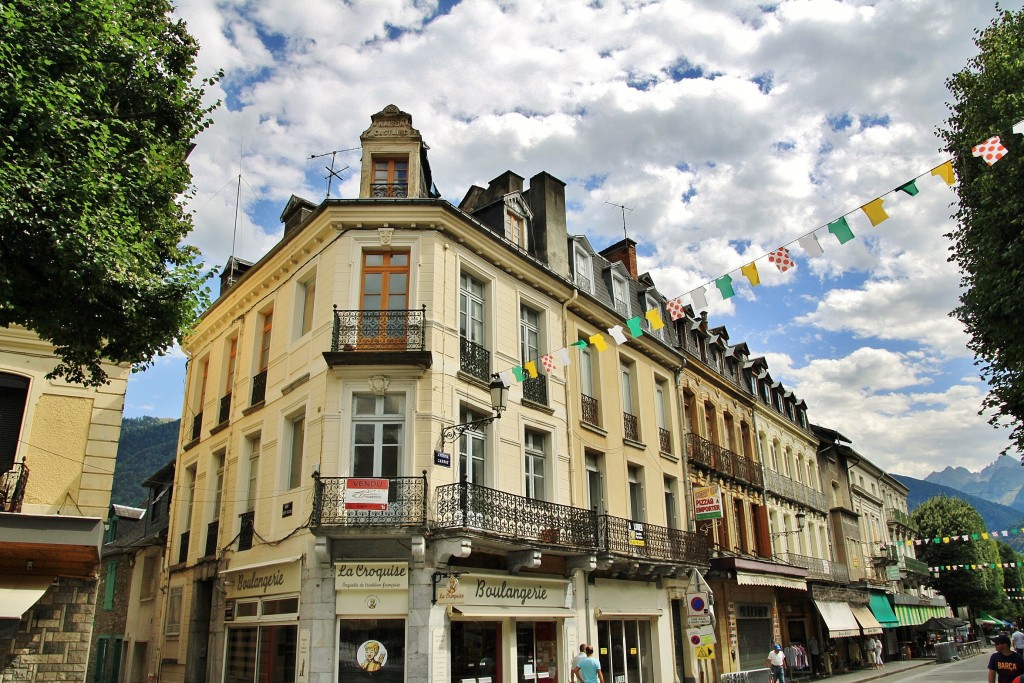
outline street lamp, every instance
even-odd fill
[[[507,407],[509,389],[497,375],[493,375],[489,386],[491,398],[491,404],[495,414],[487,417],[465,423],[442,427],[441,436],[443,442],[455,442],[467,431],[478,429],[490,424],[495,420],[500,418],[502,413]]]
[[[793,530],[782,531],[769,534],[772,538],[802,532],[805,527],[806,513],[802,511],[796,513],[795,518],[797,522],[797,528]]]

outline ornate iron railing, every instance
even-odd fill
[[[203,418],[203,412],[201,411],[195,415],[193,419],[190,440],[194,441],[199,439],[201,435]]]
[[[426,315],[425,306],[418,310],[341,310],[334,307],[334,321],[331,352],[423,351],[425,347],[424,327]]]
[[[243,551],[251,549],[253,544],[254,530],[254,511],[249,511],[240,515],[240,529],[238,537],[238,550]]]
[[[717,445],[691,432],[686,435],[687,447],[687,456],[690,461],[697,465],[759,488],[763,487],[763,478],[761,468],[754,462],[721,446]]]
[[[622,316],[627,316],[628,311],[627,302],[620,300],[614,300],[614,306],[615,310]]]
[[[819,580],[842,584],[849,584],[849,574],[848,567],[844,564],[828,560],[792,553],[783,553],[778,555],[778,559],[791,565],[803,568],[808,570],[808,579]]]
[[[824,494],[774,471],[765,469],[764,480],[766,489],[777,496],[782,497],[794,502],[802,504],[827,514],[829,508]]]
[[[180,537],[178,559],[178,563],[185,563],[188,558],[190,538],[190,532],[186,531],[181,534]]]
[[[663,428],[659,428],[659,444],[660,452],[667,454],[673,454],[671,432]]]
[[[265,401],[267,378],[267,370],[263,370],[263,371],[254,376],[252,382],[252,389],[250,405],[257,405]]]
[[[640,559],[685,563],[695,565],[708,565],[708,542],[704,535],[642,522],[637,522],[609,515],[598,515],[598,540],[600,549],[612,553],[627,555]]]
[[[14,463],[11,469],[0,475],[0,512],[20,513],[21,511],[30,471],[23,459],[21,463]]]
[[[597,399],[581,393],[581,404],[582,418],[583,422],[596,426],[600,426],[600,421],[599,404]]]
[[[463,482],[436,487],[437,505],[436,524],[439,529],[462,529],[482,532],[490,536],[564,547],[591,549],[596,547],[595,528],[595,515],[593,511],[529,498],[467,482]]]
[[[368,478],[315,477],[313,516],[311,524],[314,528],[334,526],[351,527],[423,527],[426,523],[427,487],[425,474],[419,477],[404,477],[388,478],[388,500],[386,510],[355,509],[358,503],[349,493],[349,482],[365,482]]]
[[[886,515],[888,523],[901,526],[909,530],[916,532],[917,528],[911,516],[907,513],[895,508],[886,508]]]
[[[535,378],[528,378],[522,383],[523,391],[523,398],[538,404],[544,405],[548,405],[547,377],[544,375],[539,375]]]
[[[229,420],[230,415],[232,392],[227,392],[220,400],[218,419],[218,424],[224,424]]]
[[[928,576],[930,572],[929,572],[927,563],[918,559],[909,557],[904,557],[903,560],[904,566],[906,571],[920,575]]]
[[[584,274],[580,272],[575,272],[575,282],[578,288],[586,292],[591,293],[591,281]]]
[[[205,557],[216,557],[218,546],[219,520],[215,520],[208,524],[207,529],[205,552]]]
[[[490,379],[490,352],[481,345],[469,340],[464,337],[460,337],[460,369],[465,372],[473,376],[486,381]]]
[[[638,418],[634,415],[623,412],[623,420],[624,438],[639,442],[640,440],[638,422]]]
[[[371,196],[375,198],[406,198],[408,195],[408,183],[371,183]]]

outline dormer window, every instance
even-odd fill
[[[593,294],[591,257],[589,253],[582,247],[578,245],[574,248],[575,280],[576,286],[581,290],[589,294]]]
[[[628,286],[625,278],[617,273],[612,272],[612,291],[615,310],[620,314],[628,318],[630,315],[630,310],[628,298]]]
[[[375,158],[373,164],[373,178],[371,188],[371,196],[383,198],[408,198],[408,160],[404,158]]]
[[[763,400],[765,404],[771,405],[771,392],[769,380],[765,379],[762,384],[762,388]]]
[[[505,238],[523,250],[527,250],[527,234],[526,225],[524,217],[515,212],[510,209],[506,209],[505,216]]]

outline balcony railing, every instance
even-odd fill
[[[544,375],[539,375],[535,378],[528,378],[522,383],[523,391],[523,398],[541,405],[548,405],[547,377]]]
[[[418,477],[402,477],[382,479],[388,483],[386,509],[365,509],[365,503],[361,504],[357,495],[366,491],[365,483],[368,478],[316,477],[314,493],[312,527],[423,527],[426,523],[426,475]],[[358,482],[365,485],[357,487]]]
[[[408,183],[372,183],[370,189],[372,198],[406,198],[408,195]]]
[[[886,515],[888,523],[901,526],[909,530],[916,532],[917,528],[910,514],[907,513],[895,508],[886,508]]]
[[[925,576],[930,574],[927,563],[918,559],[909,557],[904,557],[903,560],[904,567],[907,572]]]
[[[190,440],[193,441],[197,440],[201,437],[203,418],[203,412],[201,411],[194,416],[192,424],[191,436]]]
[[[581,393],[581,401],[582,419],[585,423],[596,426],[600,426],[600,421],[599,404],[597,399]]]
[[[671,432],[663,428],[659,428],[659,448],[661,453],[672,454],[672,443]]]
[[[267,370],[264,370],[253,377],[252,386],[251,401],[250,405],[254,406],[263,403],[265,400],[267,380]]]
[[[11,469],[0,475],[0,512],[21,513],[22,506],[29,476],[29,469],[23,459],[22,463],[14,463]]]
[[[490,352],[481,345],[469,340],[464,337],[460,337],[460,369],[465,372],[475,377],[485,381],[490,380]]]
[[[205,552],[205,557],[214,557],[217,555],[219,526],[219,521],[216,520],[209,523],[207,529]]]
[[[218,424],[224,424],[230,419],[230,414],[232,393],[229,392],[220,399],[218,418]]]
[[[592,511],[525,497],[467,482],[463,482],[436,487],[437,505],[436,525],[440,529],[458,529],[480,532],[484,535],[520,543],[535,543],[579,549],[596,549],[595,527],[595,515]]]
[[[420,310],[346,310],[334,309],[334,322],[331,352],[390,352],[423,351],[425,347],[424,329],[426,310],[424,305]]]
[[[240,529],[238,537],[238,550],[243,551],[251,549],[253,544],[254,530],[254,511],[250,511],[240,515]]]
[[[584,274],[580,272],[576,272],[574,277],[576,285],[579,289],[589,293],[591,292],[591,281]]]
[[[640,522],[640,523],[608,515],[599,515],[598,520],[598,534],[599,548],[604,551],[646,560],[684,563],[694,565],[707,565],[709,556],[706,535]]]
[[[763,479],[761,469],[758,464],[742,456],[715,444],[692,432],[686,435],[687,451],[687,456],[690,461],[697,465],[759,488],[763,487]]]
[[[789,500],[815,509],[825,513],[829,511],[824,494],[774,471],[766,469],[764,473],[765,488],[772,493]]]
[[[629,413],[623,412],[623,420],[624,438],[628,439],[639,443],[640,439],[638,420],[636,416]]]
[[[185,563],[188,558],[190,538],[190,531],[185,531],[180,536],[179,550],[178,557],[178,563]]]
[[[819,580],[845,584],[849,584],[849,572],[845,564],[808,556],[792,553],[782,553],[777,558],[791,565],[803,568],[808,570],[808,579]]]

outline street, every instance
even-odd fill
[[[983,654],[960,661],[942,664],[936,664],[902,672],[895,672],[891,675],[872,680],[884,683],[908,682],[923,683],[973,683],[987,681],[987,664],[991,652],[987,651]]]

